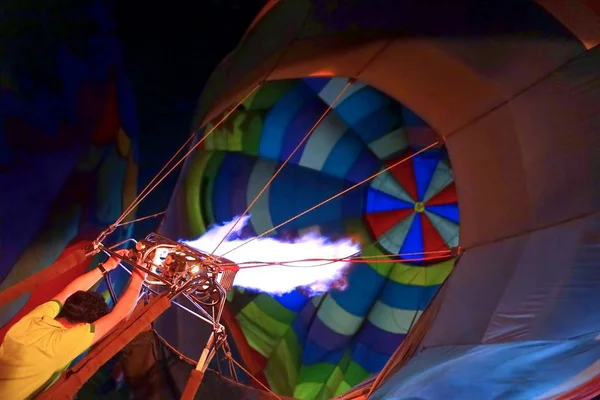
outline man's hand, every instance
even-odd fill
[[[118,267],[119,264],[121,260],[115,256],[111,256],[107,261],[103,263],[104,268],[108,271],[111,271]],[[128,252],[130,251],[126,249],[122,249],[115,252],[121,256],[127,256]]]
[[[132,273],[132,277],[134,277],[142,280],[143,281],[147,278],[148,274],[148,273],[137,268],[134,268],[133,272]],[[144,266],[146,266],[145,264]]]

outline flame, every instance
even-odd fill
[[[333,241],[313,233],[308,233],[292,241],[287,241],[270,237],[238,239],[239,233],[248,222],[251,216],[244,216],[214,254],[225,257],[241,266],[235,278],[234,286],[261,291],[275,295],[288,293],[299,287],[304,287],[313,295],[324,293],[334,286],[340,288],[340,283],[345,276],[345,272],[349,265],[348,261],[322,261],[323,259],[334,260],[346,258],[358,252],[361,247],[350,239]],[[205,252],[212,251],[237,221],[237,217],[233,220],[213,227],[196,240],[182,242],[189,246]],[[244,267],[244,263],[274,263],[259,267]]]

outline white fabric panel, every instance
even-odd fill
[[[555,340],[572,338],[600,331],[600,261],[600,241],[600,213],[595,216],[577,220],[530,234],[528,245],[522,255],[517,268],[496,309],[484,337],[482,342],[491,343],[520,340]]]
[[[450,400],[481,399],[509,399],[522,400],[548,398],[548,394],[559,392],[563,394],[577,387],[581,380],[577,378],[593,370],[595,364],[600,357],[600,342],[591,338],[569,341],[545,341],[509,343],[497,345],[457,346],[449,346],[427,349],[417,355],[404,367],[380,386],[369,399],[374,400],[392,399],[429,400],[446,399]]]

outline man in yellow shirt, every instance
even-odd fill
[[[73,360],[105,336],[122,320],[131,314],[135,307],[145,276],[141,271],[135,270],[127,289],[110,313],[104,299],[100,294],[88,291],[103,275],[116,268],[120,262],[117,257],[111,257],[108,261],[74,280],[50,301],[39,306],[26,315],[9,329],[0,347],[0,399],[15,400],[30,399],[53,384],[68,367]],[[123,256],[126,250],[118,252]]]

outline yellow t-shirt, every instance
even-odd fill
[[[0,346],[0,399],[12,400],[29,399],[47,388],[55,382],[74,359],[91,346],[94,336],[94,324],[82,324],[68,329],[54,319],[58,314],[62,306],[58,301],[52,300],[37,307],[10,328]]]

